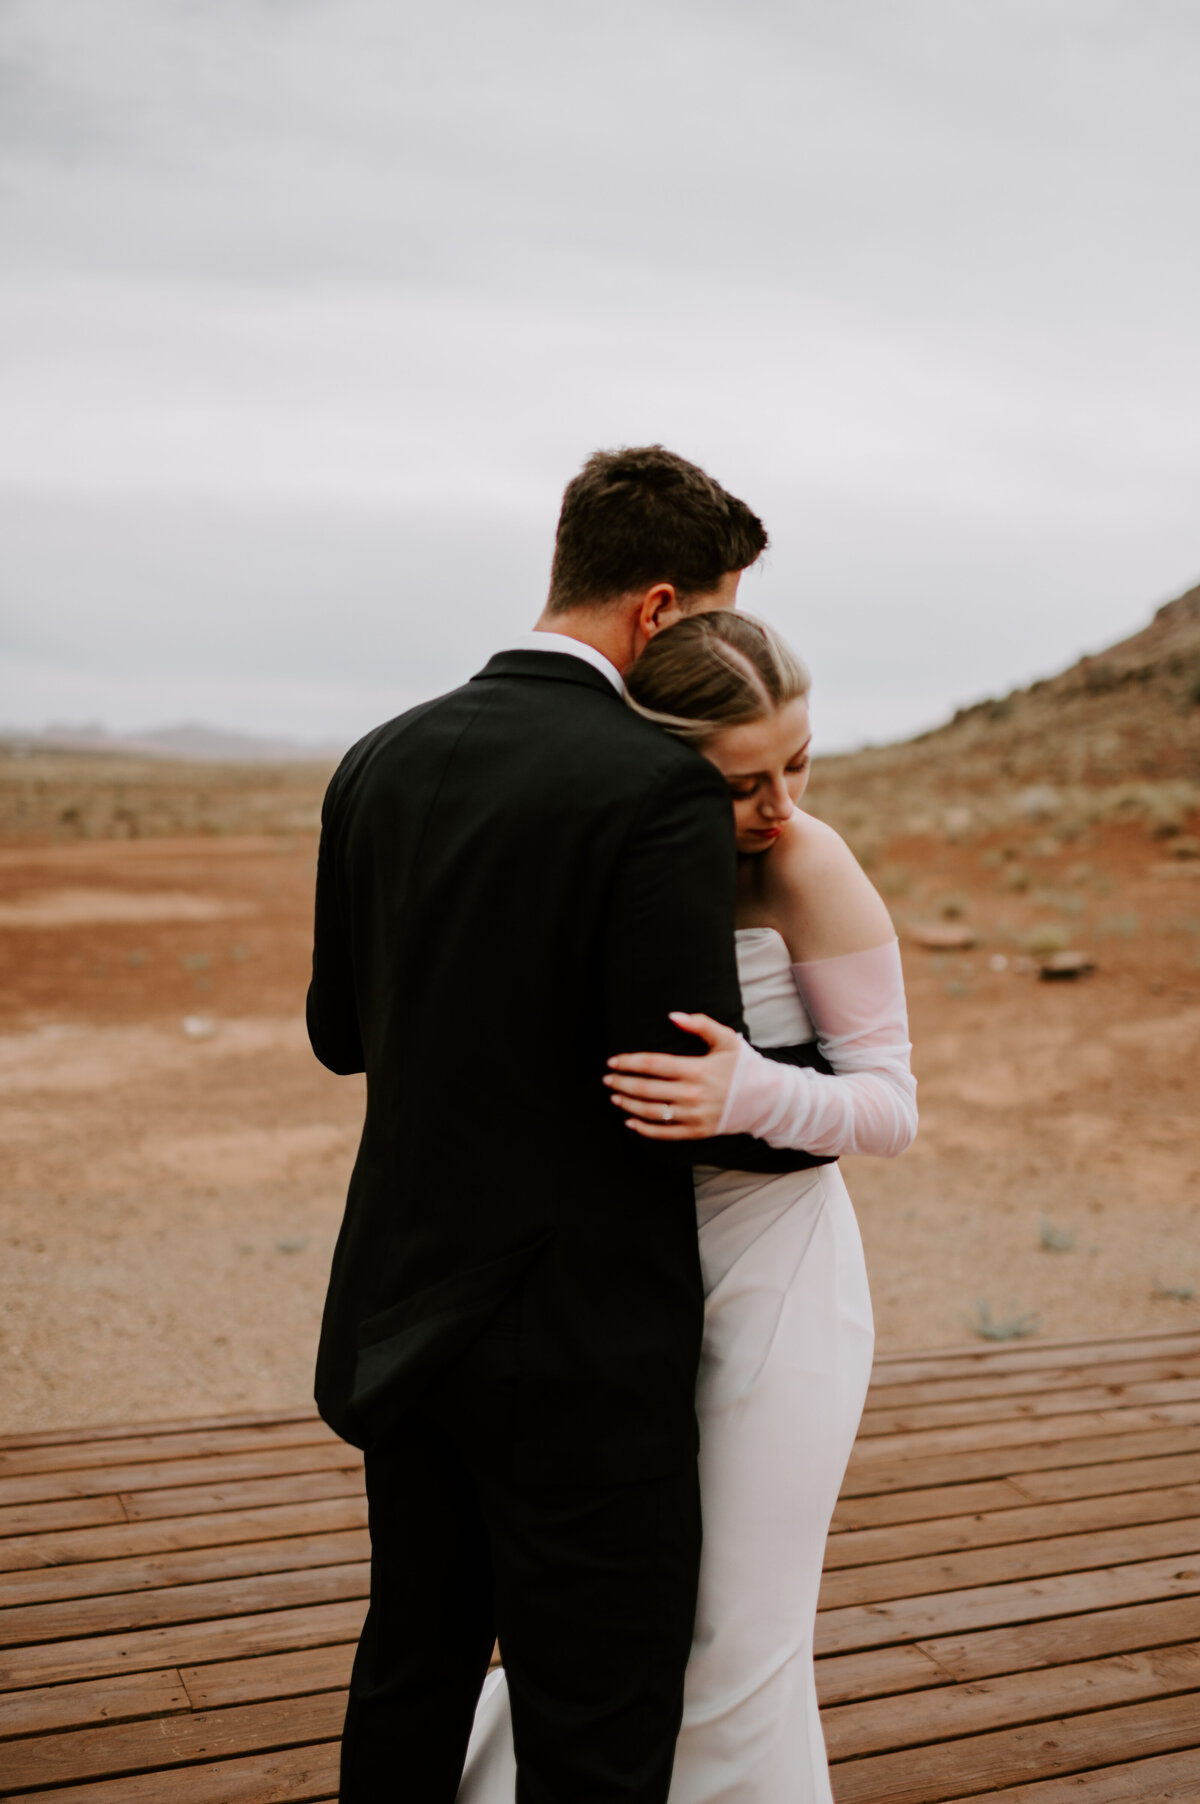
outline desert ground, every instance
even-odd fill
[[[0,1138],[3,1144],[3,1429],[162,1418],[302,1404],[307,1398],[323,1286],[361,1116],[362,1080],[333,1078],[310,1055],[302,1023],[316,838],[305,835],[84,842],[0,849],[0,954],[4,973],[0,1044]],[[1110,824],[1069,848],[1030,828],[1025,846],[904,837],[889,844],[879,872],[904,937],[923,1121],[917,1145],[899,1161],[846,1160],[847,1176],[861,1215],[883,1347],[930,1346],[967,1341],[983,1318],[1059,1337],[1200,1323],[1200,1161],[1193,1096],[1200,1043],[1200,861],[1168,859],[1137,825]],[[1044,982],[1022,946],[1043,940],[1062,926],[1097,959],[1092,976]],[[979,936],[968,951],[928,951],[907,939],[908,927],[947,919]]]
[[[321,769],[269,771],[17,754],[0,757],[0,1339],[4,1372],[0,1432],[296,1406],[308,1401],[321,1298],[362,1112],[362,1080],[334,1078],[311,1057],[303,1027]],[[1165,690],[1139,675],[1112,685],[1089,667],[1082,690],[996,705],[908,746],[817,763],[809,805],[844,827],[889,903],[903,944],[923,1123],[916,1146],[898,1161],[845,1160],[866,1243],[882,1348],[939,1347],[986,1335],[1081,1336],[1200,1325],[1200,1149],[1195,1088],[1200,1062],[1200,694],[1192,664],[1168,635]],[[1089,955],[1091,973],[1047,980],[1042,963],[1070,950]],[[1074,698],[1098,714],[1071,719],[1066,760],[1050,730]],[[1137,730],[1134,705],[1153,714],[1154,734]],[[1103,769],[1076,755],[1093,743]],[[1183,622],[1200,622],[1200,594]]]

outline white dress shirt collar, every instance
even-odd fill
[[[623,698],[625,692],[624,684],[619,672],[607,657],[593,646],[567,635],[545,630],[535,630],[522,635],[507,648],[513,650],[554,652],[579,658],[603,674]]]

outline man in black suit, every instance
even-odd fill
[[[814,1161],[740,1142],[656,1146],[627,1131],[602,1082],[607,1056],[622,1049],[696,1050],[667,1015],[685,1009],[741,1026],[733,934],[734,844],[730,799],[715,767],[622,705],[620,679],[652,636],[692,610],[733,605],[740,573],[767,543],[759,519],[693,464],[652,447],[593,456],[564,493],[548,604],[535,632],[456,691],[376,729],[344,758],[325,797],[308,1025],[315,1054],[335,1072],[367,1072],[367,1116],[331,1274],[318,1358],[316,1399],[334,1430],[365,1448],[372,1548],[371,1603],[353,1671],[342,1753],[342,1804],[453,1804],[479,1690],[498,1634],[508,1679],[522,1804],[659,1804],[667,1796],[694,1611],[700,1533],[693,1403],[703,1306],[690,1162],[789,1169]]]

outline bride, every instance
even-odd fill
[[[706,1308],[697,1397],[704,1532],[698,1606],[669,1804],[832,1804],[813,1670],[813,1630],[825,1541],[872,1370],[873,1328],[864,1257],[853,1208],[835,1162],[781,1176],[694,1169]],[[683,1140],[737,1132],[834,1158],[844,1152],[898,1155],[915,1137],[916,1111],[900,956],[888,911],[843,840],[798,807],[810,770],[809,678],[802,663],[770,628],[742,614],[718,611],[690,616],[653,639],[626,679],[629,705],[703,753],[727,779],[734,813],[739,863],[737,958],[748,1033],[762,1047],[817,1039],[833,1075],[764,1060],[732,1031],[702,1015],[673,1017],[708,1047],[699,1059],[633,1052],[613,1059],[607,1084],[631,1131],[649,1138]],[[504,1673],[489,1674],[478,1708],[457,1804],[513,1804],[516,1766]]]

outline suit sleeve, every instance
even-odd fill
[[[342,893],[338,860],[338,832],[337,777],[335,773],[324,800],[317,868],[312,976],[307,995],[306,1018],[310,1043],[318,1060],[340,1076],[364,1071],[365,1063],[355,993],[348,914]]]
[[[726,787],[713,768],[697,757],[689,767],[673,770],[644,805],[627,843],[610,903],[604,953],[607,1054],[637,1050],[696,1055],[700,1044],[669,1022],[670,1011],[701,1012],[744,1033],[734,940],[735,847],[732,814]],[[824,1161],[795,1150],[774,1149],[745,1134],[700,1142],[643,1142],[652,1157],[661,1164],[713,1164],[732,1169],[790,1171]]]

